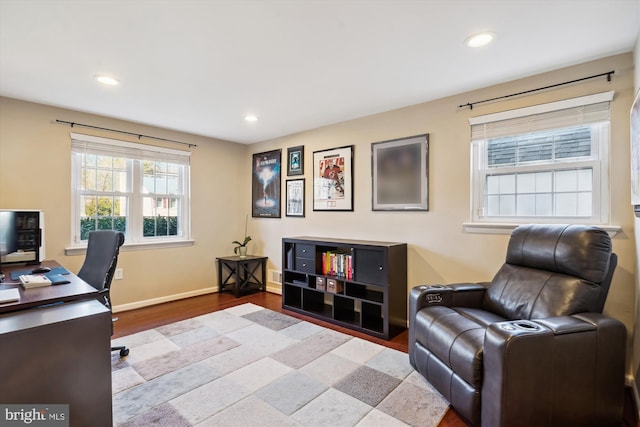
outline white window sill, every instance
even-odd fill
[[[125,243],[120,249],[121,252],[144,250],[149,250],[182,247],[193,246],[195,242],[194,240],[177,240],[173,241],[162,241],[138,243]],[[86,246],[65,247],[65,255],[69,256],[72,255],[84,255],[86,252]]]
[[[469,233],[490,234],[510,234],[520,224],[504,223],[463,223],[464,231]],[[606,231],[612,239],[621,229],[621,226],[605,225],[594,225]]]

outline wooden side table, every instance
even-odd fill
[[[266,287],[266,263],[268,257],[248,255],[243,257],[235,256],[220,257],[216,258],[218,270],[218,274],[219,292],[223,292],[229,288],[233,288],[235,296],[238,297],[243,294],[258,290],[265,291]]]

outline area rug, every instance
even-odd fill
[[[120,360],[115,352],[112,362],[114,425],[121,426],[261,426],[356,426],[360,427],[371,426],[437,426],[447,410],[448,404],[410,365],[405,353],[323,327],[252,304],[245,304],[116,339],[113,345],[125,345],[130,348],[130,356]]]

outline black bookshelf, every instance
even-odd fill
[[[406,329],[407,317],[407,244],[400,243],[339,239],[323,239],[315,237],[282,238],[282,264],[283,268],[282,301],[283,308],[388,340]]]

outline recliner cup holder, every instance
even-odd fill
[[[515,321],[517,322],[512,322],[512,325],[524,330],[529,330],[531,331],[540,329],[540,326],[536,325],[535,323],[523,321]]]

